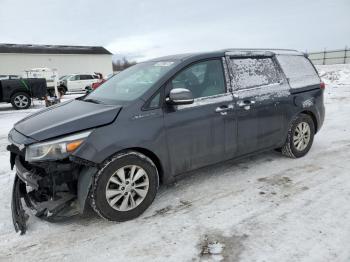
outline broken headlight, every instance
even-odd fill
[[[41,143],[37,143],[30,145],[26,148],[25,160],[29,162],[40,161],[52,160],[56,160],[63,159],[67,157],[79,147],[90,134],[93,131],[86,131],[84,132],[78,133],[61,138]]]

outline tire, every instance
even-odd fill
[[[147,157],[137,152],[129,151],[115,156],[104,163],[102,167],[96,175],[94,179],[91,191],[91,205],[95,212],[103,218],[108,220],[121,222],[133,219],[139,216],[150,206],[154,199],[158,190],[159,182],[158,172],[156,167],[152,161]],[[135,180],[130,180],[130,175],[133,170],[133,176]],[[121,180],[123,172],[120,170],[124,170],[124,182]],[[128,180],[130,181],[128,185]]]
[[[309,115],[304,114],[300,114],[294,118],[288,132],[287,138],[285,143],[282,148],[282,154],[291,158],[299,158],[305,156],[309,151],[312,145],[315,133],[315,128],[314,123],[312,119]]]
[[[55,95],[55,91],[54,90],[50,88],[51,89],[47,89],[47,95],[51,97],[53,97]]]
[[[59,93],[60,91],[61,96],[65,95],[67,92],[67,88],[64,86],[59,86],[58,89]]]
[[[26,109],[30,107],[31,103],[31,99],[29,95],[27,93],[23,92],[20,92],[13,94],[11,98],[11,103],[14,108],[18,110],[22,109]]]
[[[92,92],[93,90],[90,86],[86,86],[85,89],[85,94],[88,94]]]

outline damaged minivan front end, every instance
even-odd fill
[[[12,129],[8,137],[10,144],[7,149],[11,152],[10,160],[12,169],[16,166],[16,175],[13,187],[11,204],[13,223],[16,231],[23,234],[27,231],[26,222],[29,216],[25,212],[23,203],[34,212],[35,216],[51,221],[59,220],[58,219],[75,215],[83,212],[86,200],[88,195],[90,179],[97,170],[96,165],[73,156],[72,154],[79,146],[83,144],[87,137],[91,134],[92,130],[85,131],[42,142],[38,142],[21,134],[17,130]]]
[[[12,195],[12,216],[15,229],[23,234],[26,232],[26,221],[29,216],[25,213],[24,204],[33,211],[37,217],[44,218],[51,221],[83,212],[93,176],[97,171],[98,164],[84,159],[75,155],[87,142],[88,138],[100,127],[106,126],[114,122],[121,110],[121,106],[93,103],[77,98],[77,99],[58,104],[29,115],[15,124],[8,136],[9,144],[7,148],[10,153],[11,169],[16,169]]]

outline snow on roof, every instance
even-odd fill
[[[261,48],[263,49],[227,49],[226,52],[227,55],[245,55],[243,54],[252,55],[252,54],[259,55],[266,55],[270,54],[281,55],[304,55],[304,54],[296,50],[290,49],[271,49],[267,48],[265,49]]]
[[[42,54],[113,54],[103,47],[99,46],[78,46],[56,45],[42,45],[20,44],[0,44],[0,53],[19,53]]]
[[[227,55],[238,56],[265,55],[294,55],[305,56],[302,52],[290,49],[270,49],[266,48],[266,49],[243,48],[236,48],[232,49],[228,48],[227,49],[217,50],[218,51],[201,52],[178,54],[161,57],[155,58],[147,61],[164,61],[181,60],[185,60],[192,57],[212,56],[222,56]]]

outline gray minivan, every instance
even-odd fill
[[[26,232],[26,217],[21,200],[40,217],[53,221],[62,217],[83,212],[89,203],[101,217],[115,221],[125,221],[137,217],[147,209],[155,198],[159,184],[168,184],[175,180],[179,175],[211,164],[268,150],[277,149],[287,156],[297,158],[304,156],[310,149],[315,135],[322,126],[325,112],[323,100],[324,86],[311,62],[301,53],[291,50],[234,49],[207,53],[175,55],[139,63],[114,76],[89,95],[44,109],[27,117],[15,124],[8,137],[10,142],[8,149],[11,153],[11,167],[17,167],[13,190],[12,203],[13,222],[17,231]]]

